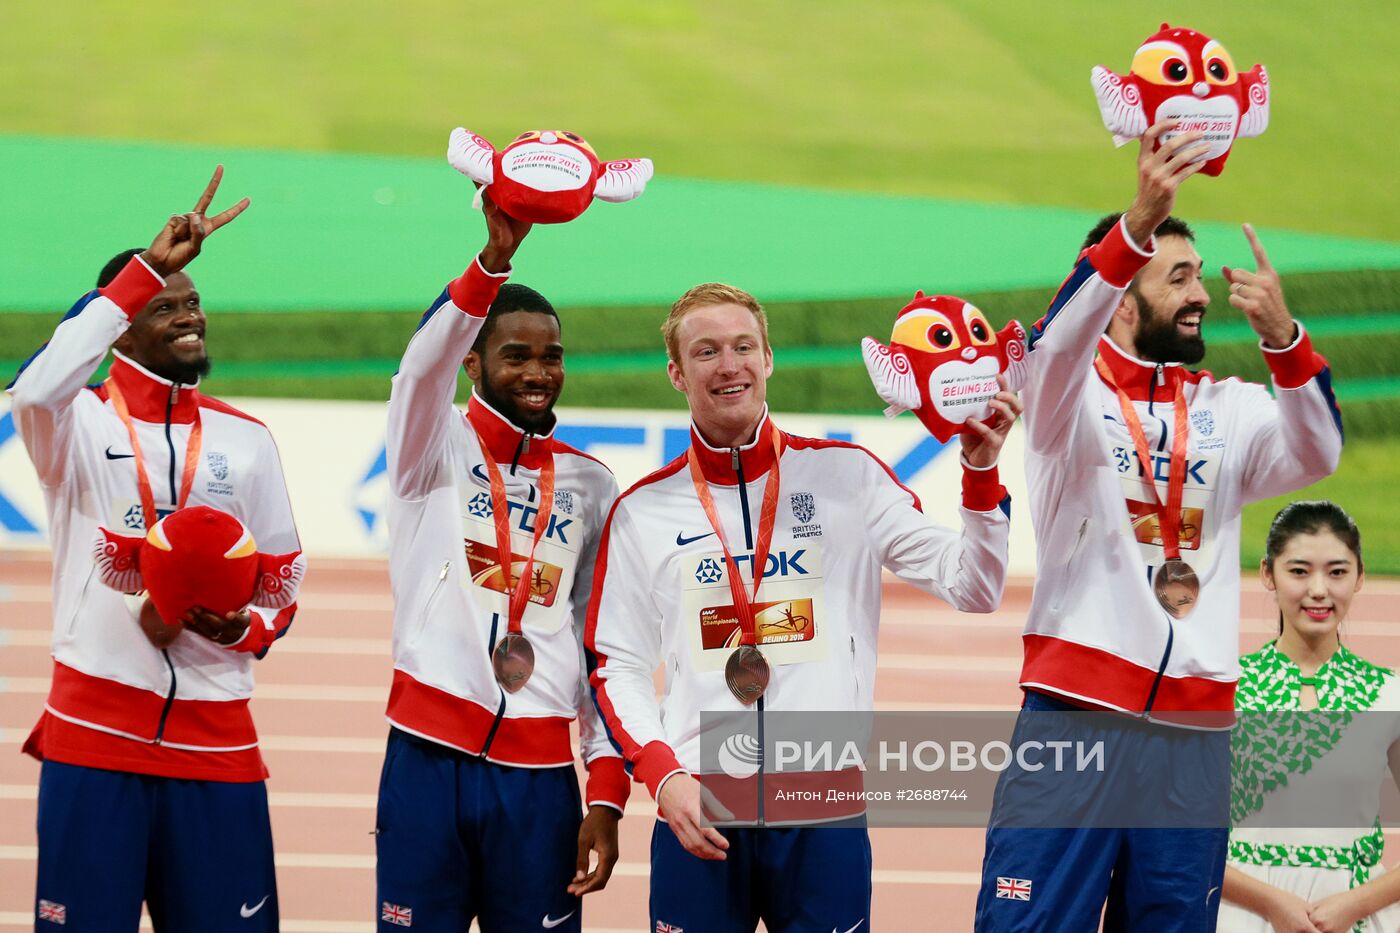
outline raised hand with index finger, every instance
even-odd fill
[[[1245,314],[1251,326],[1267,347],[1274,349],[1286,349],[1297,336],[1297,326],[1286,306],[1279,275],[1272,266],[1257,235],[1251,225],[1245,223],[1242,228],[1256,261],[1256,272],[1223,266],[1222,272],[1229,285],[1229,303]]]
[[[191,212],[171,216],[147,250],[142,253],[142,259],[159,275],[166,277],[181,270],[199,254],[205,238],[240,215],[251,203],[246,197],[212,218],[206,217],[206,212],[213,200],[223,175],[223,166],[218,164],[209,183]]]

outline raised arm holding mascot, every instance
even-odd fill
[[[620,758],[610,745],[588,694],[580,638],[600,532],[618,488],[604,465],[556,439],[554,408],[564,381],[564,352],[558,318],[548,300],[528,287],[507,283],[513,257],[532,225],[507,214],[482,191],[488,242],[462,276],[452,281],[423,317],[395,375],[389,407],[390,568],[395,600],[394,677],[386,714],[391,728],[380,787],[376,838],[379,929],[465,930],[475,920],[485,933],[532,929],[581,930],[580,896],[605,887],[617,858],[617,826],[630,789]],[[569,726],[577,718],[588,779],[583,801],[575,778]],[[462,365],[474,386],[465,416],[452,404]]]
[[[976,922],[978,931],[1094,928],[1103,914],[1104,930],[1200,931],[1214,926],[1224,865],[1229,778],[1229,732],[1238,675],[1240,513],[1246,503],[1296,490],[1335,471],[1343,438],[1326,362],[1288,311],[1277,276],[1251,227],[1243,228],[1258,265],[1254,271],[1226,268],[1231,305],[1243,312],[1258,335],[1274,389],[1186,369],[1204,356],[1203,326],[1209,304],[1191,227],[1171,214],[1178,187],[1208,164],[1201,131],[1172,134],[1176,121],[1163,121],[1145,132],[1137,162],[1138,194],[1127,213],[1107,216],[1089,233],[1076,266],[1033,331],[1025,365],[1026,470],[1040,566],[1023,640],[1023,706],[1017,740],[1047,738],[1078,709],[1129,713],[1130,717],[1097,717],[1081,734],[1106,743],[1114,768],[1057,778],[1013,766],[1001,774],[988,833]],[[1007,899],[1010,886],[1030,897]],[[1116,799],[1128,810],[1105,813]]]

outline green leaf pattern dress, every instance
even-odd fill
[[[1387,753],[1400,738],[1400,682],[1390,670],[1374,665],[1342,646],[1311,678],[1303,678],[1297,665],[1271,643],[1242,659],[1236,706],[1245,713],[1275,711],[1269,716],[1242,716],[1233,736],[1230,865],[1246,874],[1313,902],[1356,886],[1380,873],[1383,838],[1379,825],[1380,791],[1388,776]],[[1231,904],[1222,902],[1218,928],[1225,933],[1273,933],[1268,921]],[[1353,933],[1400,933],[1400,904],[1358,922]],[[1300,689],[1306,683],[1315,687],[1318,711],[1300,712]],[[1322,822],[1335,814],[1337,827],[1291,827],[1300,812],[1309,814],[1305,822]]]

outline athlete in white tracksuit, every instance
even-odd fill
[[[189,624],[139,612],[142,602],[102,584],[92,548],[100,526],[126,535],[145,533],[148,515],[137,471],[147,478],[151,511],[163,518],[181,504],[213,507],[239,518],[265,553],[300,551],[276,446],[265,425],[197,389],[200,375],[208,370],[204,315],[194,283],[181,269],[198,254],[203,238],[241,213],[246,201],[211,219],[203,216],[221,177],[218,172],[193,214],[174,216],[149,249],[127,251],[107,265],[96,289],[79,300],[10,387],[14,418],[44,488],[54,562],[53,680],[43,713],[23,749],[43,761],[39,792],[38,918],[76,930],[137,930],[144,899],[157,930],[276,930],[278,915],[264,764],[249,707],[255,663],[288,628],[297,609],[251,606],[224,619],[202,611]],[[108,380],[84,386],[115,344]],[[209,845],[218,846],[219,868],[210,871]],[[131,422],[125,423],[113,398],[120,398]]]
[[[651,922],[655,929],[740,930],[754,928],[760,916],[772,931],[847,929],[870,921],[870,849],[864,828],[716,829],[698,827],[702,712],[726,713],[761,732],[764,715],[793,711],[870,711],[873,703],[883,568],[967,612],[990,612],[1000,603],[1006,568],[1009,501],[996,476],[995,455],[1014,414],[1007,406],[1003,423],[966,448],[980,467],[965,464],[961,530],[940,527],[923,516],[918,499],[874,455],[852,444],[786,435],[769,419],[763,396],[772,358],[761,310],[751,296],[727,286],[699,286],[677,302],[667,331],[673,383],[687,395],[694,421],[690,451],[625,492],[612,511],[600,550],[585,642],[597,662],[592,679],[611,734],[661,807],[652,847]],[[759,644],[771,665],[771,685],[755,705],[745,706],[730,692],[723,669],[739,635],[723,549],[696,494],[691,457],[711,492],[725,539],[751,592],[755,547],[763,531],[763,500],[778,465],[779,487],[771,544],[756,604]],[[779,802],[785,776],[771,773],[723,801],[737,821],[769,825],[860,814],[860,810],[793,808]],[[835,787],[858,788],[858,772],[827,774]],[[663,696],[657,700],[652,679],[659,665],[664,673]],[[1009,393],[998,405],[1016,406]]]
[[[612,475],[599,461],[555,439],[552,408],[564,379],[558,318],[542,295],[518,285],[506,285],[510,258],[530,226],[507,218],[488,200],[484,203],[491,238],[482,254],[433,302],[404,353],[389,404],[388,440],[390,568],[394,594],[394,674],[386,715],[392,727],[380,787],[377,829],[379,927],[463,931],[476,919],[486,933],[539,927],[563,931],[580,929],[580,895],[603,887],[616,859],[617,826],[631,786],[588,692],[580,634],[602,525],[618,490]],[[507,693],[494,677],[491,654],[509,626],[487,458],[499,466],[515,577],[521,578],[538,523],[542,523],[522,625],[536,656],[533,674],[517,693]],[[583,825],[570,728],[576,718],[588,776]],[[476,385],[465,416],[452,404],[463,360]],[[542,501],[543,474],[552,463],[553,491]],[[600,864],[587,871],[593,851]]]
[[[1034,775],[1011,768],[1002,774],[988,839],[977,919],[978,930],[1089,929],[1109,900],[1104,929],[1212,930],[1226,853],[1222,808],[1228,796],[1228,733],[1216,731],[1232,721],[1237,663],[1241,509],[1250,502],[1295,490],[1335,471],[1342,444],[1341,423],[1325,362],[1285,307],[1277,278],[1249,227],[1259,271],[1229,270],[1232,304],[1248,316],[1274,379],[1273,397],[1264,387],[1185,368],[1204,354],[1201,323],[1209,303],[1189,227],[1169,216],[1177,185],[1202,165],[1189,161],[1199,133],[1187,133],[1152,153],[1150,131],[1139,158],[1139,195],[1129,213],[1104,218],[1032,336],[1024,374],[1028,481],[1039,559],[1037,582],[1025,631],[1021,684],[1028,694],[1017,734],[1029,738],[1039,713],[1081,709],[1122,711],[1167,726],[1114,729],[1121,717],[1104,717],[1110,760],[1103,778],[1082,775],[1049,793]],[[1178,619],[1160,604],[1152,582],[1168,555],[1148,475],[1165,503],[1178,426],[1185,432],[1179,551],[1200,581],[1191,612]],[[1106,782],[1097,800],[1115,799],[1116,781],[1134,784],[1126,809],[1077,818],[1066,801],[1095,779]],[[1142,463],[1119,392],[1142,427],[1150,464]],[[1065,821],[1027,829],[1059,807]],[[1014,881],[1030,898],[1008,897]],[[1120,830],[1149,825],[1193,828]]]

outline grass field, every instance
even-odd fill
[[[0,123],[4,131],[319,151],[439,155],[448,129],[461,122],[499,142],[531,127],[564,124],[591,137],[604,155],[649,155],[670,175],[944,196],[985,202],[1101,208],[1126,201],[1131,190],[1100,121],[1087,76],[1096,62],[1125,72],[1133,49],[1161,22],[1161,4],[958,0],[886,0],[863,5],[664,0],[591,0],[549,7],[452,0],[413,0],[390,7],[367,0],[253,0],[222,6],[215,17],[202,5],[136,7],[113,0],[9,4],[0,9]],[[1391,45],[1400,28],[1400,4],[1342,4],[1325,10],[1301,0],[1255,5],[1188,0],[1170,5],[1172,19],[1222,39],[1242,69],[1264,61],[1275,89],[1268,135],[1241,143],[1223,178],[1186,191],[1180,209],[1188,216],[1400,240],[1400,186],[1376,182],[1390,175],[1400,124],[1384,115],[1400,91]]]

